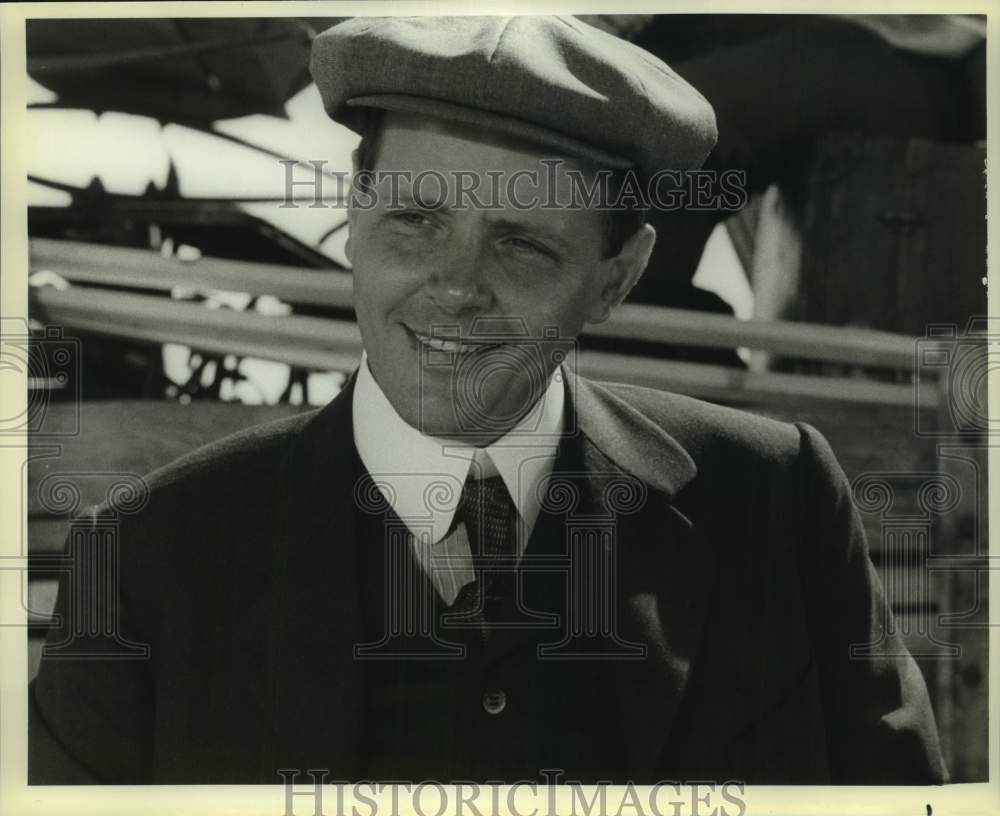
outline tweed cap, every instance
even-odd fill
[[[717,140],[714,110],[702,95],[659,59],[637,46],[570,17],[527,16],[503,17],[464,16],[458,17],[358,17],[339,23],[318,36],[313,43],[311,70],[330,118],[358,131],[363,108],[416,113],[489,128],[539,144],[562,156],[585,159],[604,167],[635,167],[648,176],[661,169],[680,170],[699,168]]]

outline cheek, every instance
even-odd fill
[[[356,312],[365,312],[369,314],[385,314],[407,298],[419,285],[418,264],[411,259],[404,258],[392,248],[379,241],[365,241],[363,235],[358,235],[355,239],[353,263],[353,284]]]
[[[508,311],[519,310],[521,314],[530,316],[529,323],[539,333],[545,326],[559,326],[563,336],[575,336],[583,326],[593,305],[595,288],[588,270],[580,269],[562,269],[559,274],[548,277],[542,276],[532,279],[512,280],[510,287],[502,299]]]

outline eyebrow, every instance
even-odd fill
[[[412,204],[427,210],[437,211],[450,209],[447,207],[433,207],[427,200],[414,195],[411,190],[399,188],[394,199],[390,198],[391,202],[402,205]]]

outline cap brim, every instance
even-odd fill
[[[346,101],[346,105],[353,108],[375,108],[394,112],[420,114],[503,133],[548,148],[560,157],[582,159],[602,168],[612,169],[633,167],[635,163],[625,158],[552,130],[516,118],[429,98],[399,94],[377,94],[351,98]]]

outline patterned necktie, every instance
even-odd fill
[[[501,600],[504,586],[509,584],[517,554],[517,510],[501,476],[466,480],[458,510],[458,517],[465,524],[477,577],[476,581],[463,587],[450,611],[467,615],[469,623],[475,622],[483,642],[489,638],[489,622],[496,619],[496,609]]]

